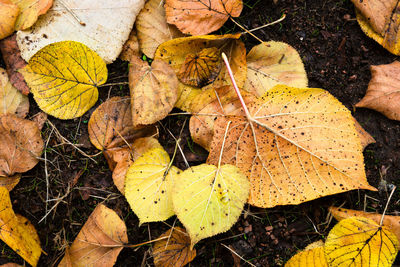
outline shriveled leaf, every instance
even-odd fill
[[[235,166],[227,164],[219,167],[207,164],[203,164],[188,169],[178,175],[177,181],[174,185],[173,196],[173,200],[174,210],[178,218],[186,228],[191,240],[191,248],[199,241],[205,238],[227,231],[237,220],[241,213],[249,193],[249,182],[245,175]]]
[[[225,35],[210,35],[186,37],[178,38],[165,42],[158,47],[155,56],[156,59],[161,59],[168,63],[174,70],[178,74],[182,69],[188,55],[197,55],[204,49],[218,49],[220,55],[223,51],[227,56],[229,60],[239,88],[243,87],[246,79],[247,68],[246,65],[246,53],[244,45],[240,40],[236,40],[240,37],[240,34],[229,34]],[[185,110],[186,105],[185,101],[195,98],[195,95],[199,93],[196,89],[193,93],[194,87],[186,85],[181,83],[178,90],[178,100],[176,106]],[[218,76],[213,83],[203,88],[203,90],[220,87],[226,85],[231,85],[229,75],[225,66],[222,66]]]
[[[26,67],[21,70],[27,83],[30,88],[39,107],[45,112],[55,117],[62,119],[70,119],[80,117],[96,103],[98,98],[98,93],[97,86],[105,83],[107,79],[107,69],[103,60],[94,52],[84,45],[80,43],[72,41],[65,41],[48,45],[33,56]]]
[[[19,183],[21,176],[21,174],[15,174],[15,175],[8,177],[0,177],[0,186],[3,187],[7,188],[8,191],[10,191]]]
[[[316,241],[308,246],[302,251],[301,251],[293,256],[287,263],[286,261],[285,267],[298,267],[302,266],[323,267],[328,267],[324,252],[324,243],[322,242]]]
[[[128,243],[127,231],[125,224],[114,211],[101,204],[99,204],[94,210],[88,219],[69,249],[69,260],[65,256],[58,266],[68,266],[68,260],[72,263],[74,267],[95,266],[100,266],[109,267],[113,266],[124,244]]]
[[[29,101],[28,97],[19,92],[10,82],[6,72],[4,69],[0,68],[0,114],[14,114],[21,118],[25,117],[29,111]]]
[[[9,114],[7,115],[0,115],[0,176],[12,176],[17,173],[22,173],[27,171],[34,167],[38,162],[43,149],[44,145],[40,132],[37,126],[34,122],[17,117],[14,115]]]
[[[0,221],[1,225],[0,232],[0,239],[3,241],[26,261],[33,266],[37,265],[41,252],[40,241],[35,228],[27,219],[20,215],[16,215],[13,210],[8,190],[4,187],[0,187]]]
[[[219,29],[226,21],[230,17],[238,17],[242,11],[243,5],[242,0],[211,0],[207,1],[199,0],[190,1],[180,0],[166,0],[165,5],[166,15],[168,23],[176,25],[183,33],[193,35],[201,35],[210,33]]]
[[[381,220],[382,216],[382,214],[374,213],[369,213],[361,211],[354,210],[334,207],[330,207],[329,210],[335,218],[336,220],[340,221],[347,218],[354,217],[362,217],[367,218],[374,221],[375,223],[379,224]],[[386,215],[385,216],[383,220],[383,226],[387,227],[392,233],[394,233],[399,241],[400,243],[400,216],[396,216]]]
[[[140,56],[139,47],[139,42],[137,37],[137,33],[135,29],[133,29],[130,34],[128,39],[123,46],[121,53],[120,52],[119,58],[120,58],[125,61],[130,61],[132,57],[138,57]]]
[[[278,84],[282,84],[290,86],[303,88],[308,86],[308,81],[306,72],[302,61],[297,51],[289,45],[283,42],[269,41],[253,47],[247,56],[247,78],[243,89],[251,92],[258,96],[263,96],[265,92],[272,88]]]
[[[160,60],[155,59],[150,66],[146,61],[139,61],[131,66],[129,72],[129,84],[131,95],[131,100],[132,116],[134,125],[145,124],[152,124],[164,118],[172,109],[177,99],[178,81],[174,72],[168,64]]]
[[[372,38],[393,54],[400,55],[400,15],[399,11],[400,7],[397,0],[366,0],[362,1],[356,0],[352,0],[352,1],[356,8],[356,12],[357,20],[361,28],[368,37]]]
[[[18,71],[27,65],[24,59],[22,59],[21,54],[16,41],[16,34],[14,34],[7,38],[0,41],[0,51],[3,57],[6,68],[11,84],[18,90],[25,95],[28,95],[30,91],[25,81],[23,75]]]
[[[329,266],[372,266],[387,267],[391,266],[397,254],[399,246],[399,242],[394,234],[386,226],[380,226],[370,219],[359,217],[354,217],[345,219],[336,224],[329,234],[325,243],[325,255]]]
[[[222,157],[222,162],[236,165],[248,176],[251,185],[249,203],[261,207],[273,207],[277,205],[297,204],[324,196],[355,189],[364,189],[375,190],[366,180],[361,144],[354,125],[354,120],[349,111],[336,99],[326,91],[318,88],[294,88],[281,85],[277,85],[263,96],[248,105],[252,120],[242,116],[227,118],[219,117],[216,121],[214,127],[214,136],[208,161],[215,164],[218,160],[228,121],[232,122],[229,128]]]
[[[358,135],[360,139],[361,144],[364,150],[369,144],[375,143],[376,142],[374,138],[361,126],[355,118],[353,118],[355,123],[355,127],[357,131]]]
[[[156,50],[159,45],[164,42],[176,38],[184,36],[174,25],[167,24],[163,2],[163,0],[150,0],[146,2],[144,7],[138,15],[135,24],[136,24],[137,34],[140,46],[141,51],[148,57],[153,58]]]
[[[107,64],[113,62],[118,56],[131,31],[136,16],[144,5],[144,0],[120,0],[116,1],[102,0],[54,0],[53,6],[44,16],[40,17],[36,24],[31,28],[25,31],[19,31],[17,34],[17,41],[21,51],[22,57],[27,61],[38,51],[49,44],[62,41],[75,41],[83,43],[98,54]]]
[[[154,263],[156,267],[183,266],[184,266],[190,262],[195,258],[196,254],[196,250],[190,248],[191,241],[185,230],[179,227],[175,227],[170,229],[158,238],[167,237],[169,238],[155,242],[153,249],[153,253]]]
[[[88,127],[89,136],[90,140],[95,147],[100,150],[105,150],[109,149],[129,146],[135,139],[145,136],[152,135],[154,132],[154,126],[142,127],[134,127],[133,124],[131,113],[130,99],[121,97],[112,97],[97,108],[92,114],[89,120]]]
[[[20,11],[19,7],[10,0],[0,0],[0,39],[2,39],[10,35],[14,32],[16,20]]]
[[[172,192],[173,182],[177,179],[177,175],[180,170],[174,166],[170,166],[170,159],[168,153],[162,148],[157,147],[149,150],[133,162],[127,171],[125,183],[125,196],[132,209],[139,218],[141,224],[146,222],[163,221],[171,217],[174,213],[172,202]]]
[[[382,113],[390,119],[396,120],[400,120],[400,61],[394,61],[392,64],[370,66],[372,78],[371,77],[366,94],[362,100],[356,104],[356,107],[361,107],[373,109]]]
[[[23,30],[27,29],[33,25],[37,20],[39,16],[45,14],[52,5],[54,0],[10,0],[20,8],[20,13],[16,22],[15,26],[15,30]]]

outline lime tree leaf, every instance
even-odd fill
[[[199,241],[203,239],[229,230],[237,220],[241,213],[249,193],[249,182],[245,175],[241,173],[237,167],[227,164],[220,167],[207,164],[203,164],[188,169],[181,173],[174,184],[173,197],[173,203],[175,212],[178,218],[183,224],[188,232],[191,240],[191,248]]]
[[[0,39],[2,39],[12,34],[14,31],[16,20],[17,22],[18,15],[20,11],[19,7],[10,0],[0,0]]]
[[[107,79],[107,71],[106,64],[97,54],[81,43],[72,41],[65,41],[48,45],[33,56],[26,67],[21,70],[24,77],[33,94],[36,101],[40,108],[45,112],[55,117],[62,119],[70,119],[82,116],[88,110],[97,102],[98,96],[97,86],[105,83]]]
[[[172,203],[172,184],[180,170],[174,166],[170,166],[170,159],[168,154],[163,148],[155,147],[146,152],[136,160],[129,168],[126,175],[125,184],[125,196],[132,209],[139,218],[141,224],[146,222],[163,221],[171,217],[174,213]]]
[[[325,243],[325,254],[329,266],[372,266],[387,267],[392,266],[397,254],[399,246],[399,242],[394,234],[386,226],[381,226],[369,219],[361,217],[352,217],[340,221],[330,232]]]
[[[0,114],[15,114],[19,117],[24,118],[29,110],[29,101],[28,97],[24,95],[15,88],[10,82],[6,72],[4,69],[0,68]]]
[[[10,0],[20,8],[20,13],[17,19],[15,26],[15,30],[24,30],[32,26],[37,20],[39,16],[45,14],[52,5],[54,0]]]
[[[317,241],[309,245],[302,251],[301,251],[292,257],[285,265],[285,267],[299,267],[303,266],[322,267],[328,267],[324,252],[324,243],[321,241]]]

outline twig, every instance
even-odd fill
[[[393,186],[393,188],[390,194],[385,207],[383,213],[381,217],[380,224],[380,226],[382,226],[385,214],[389,203],[391,199],[396,188],[396,186]]]
[[[235,251],[229,247],[222,243],[220,244],[229,250],[234,254],[240,258],[242,260],[251,266],[256,267],[256,265],[252,264],[252,263],[245,259],[241,256]]]

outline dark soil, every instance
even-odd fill
[[[364,109],[355,110],[353,106],[364,96],[370,77],[369,66],[390,63],[398,58],[364,35],[355,19],[354,7],[349,0],[327,1],[311,1],[279,0],[277,4],[266,0],[247,0],[242,15],[237,21],[250,30],[277,19],[285,12],[287,16],[283,22],[255,32],[257,36],[266,41],[271,40],[284,41],[296,48],[303,59],[309,79],[309,87],[325,88],[351,110],[362,126],[376,139],[376,143],[368,146],[364,153],[366,170],[369,183],[379,189],[379,192],[353,191],[320,199],[299,205],[264,209],[246,206],[244,214],[228,232],[203,240],[196,245],[197,256],[190,266],[234,266],[234,256],[223,244],[230,247],[248,261],[257,266],[281,266],[293,255],[312,242],[325,237],[335,222],[327,222],[327,208],[331,205],[341,205],[345,207],[382,213],[388,197],[386,189],[392,185],[400,186],[400,122],[390,120],[375,111]],[[95,206],[102,202],[117,212],[126,221],[130,244],[137,244],[158,237],[174,223],[175,217],[164,223],[151,223],[138,226],[138,220],[112,182],[111,173],[102,154],[90,159],[58,138],[48,122],[43,129],[43,138],[48,145],[42,161],[32,170],[24,174],[20,184],[10,193],[15,211],[29,218],[38,231],[43,249],[47,254],[41,257],[39,266],[55,266],[61,258],[66,245],[71,244]],[[80,147],[86,154],[93,155],[99,152],[88,142],[87,123],[94,107],[80,119],[64,121],[49,117],[51,122],[65,138]],[[136,249],[124,249],[118,259],[116,266],[153,266],[150,244]],[[180,129],[187,117],[173,116],[160,121],[160,142],[171,155],[176,144],[165,128],[169,129],[175,136],[179,136]],[[186,124],[182,137],[182,145],[191,166],[203,163],[207,153],[192,142]],[[109,66],[109,83],[127,81],[128,63],[119,60]],[[127,85],[101,88],[97,106],[106,100],[109,96],[130,94]],[[0,263],[11,262],[22,263],[22,259],[3,243],[1,251]],[[42,222],[46,209],[46,187],[49,191],[49,200],[67,195]],[[400,215],[400,195],[397,189],[389,205],[388,214]],[[218,33],[235,32],[241,30],[230,21]],[[250,36],[243,36],[243,40],[248,49],[259,43]],[[186,168],[179,153],[174,164],[181,168]],[[33,99],[31,99],[31,117],[39,111]],[[79,180],[68,195],[68,185],[74,178]],[[48,211],[57,202],[48,202]],[[399,257],[395,263],[400,264]],[[243,266],[248,265],[242,261]]]

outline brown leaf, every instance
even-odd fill
[[[26,83],[22,74],[17,71],[23,68],[28,64],[22,59],[21,54],[16,41],[16,34],[0,41],[0,50],[6,65],[6,68],[11,84],[21,92],[25,95],[29,94],[30,90]]]
[[[202,35],[210,33],[219,29],[226,21],[230,17],[238,17],[242,11],[243,5],[242,0],[211,0],[207,1],[197,0],[192,1],[178,0],[166,0],[165,5],[166,15],[168,23],[176,25],[183,33],[193,35]]]
[[[10,177],[0,177],[0,186],[7,188],[8,191],[10,191],[19,183],[21,176],[21,174],[16,174]]]
[[[101,267],[113,266],[120,252],[123,248],[124,244],[128,243],[128,239],[125,224],[114,211],[101,204],[99,204],[89,217],[71,246],[69,250],[69,259],[64,257],[58,266],[68,266],[68,261],[70,260],[73,266],[103,266]]]
[[[137,36],[137,33],[135,29],[133,29],[130,34],[128,39],[123,46],[122,50],[119,56],[119,58],[120,58],[125,61],[130,61],[132,57],[139,57],[140,55],[139,48],[139,44]]]
[[[20,10],[18,6],[11,1],[9,0],[0,0],[0,39],[2,39],[10,35],[14,32],[15,23],[17,19]]]
[[[35,122],[37,125],[40,131],[43,128],[44,124],[47,120],[47,114],[43,112],[39,112],[33,116],[31,120]],[[89,145],[90,147],[90,144]]]
[[[34,167],[38,163],[39,159],[38,159],[42,152],[44,145],[40,132],[36,124],[31,121],[19,118],[14,115],[0,115],[0,176],[11,176],[17,173],[22,173],[27,171]]]
[[[396,120],[400,120],[400,62],[395,60],[392,64],[370,66],[372,78],[369,83],[366,94],[362,100],[356,104],[356,107],[361,107],[373,109],[382,113],[390,119]]]
[[[15,263],[5,263],[7,264],[0,265],[0,267],[21,267],[23,266]]]
[[[368,146],[368,145],[376,142],[374,138],[364,129],[363,128],[354,117],[355,127],[356,129],[362,145],[363,149]]]
[[[129,84],[131,95],[131,99],[132,117],[134,125],[147,124],[152,124],[164,118],[172,109],[177,99],[178,80],[172,68],[168,64],[161,60],[155,59],[150,66],[144,61],[134,62],[138,64],[132,64],[129,71]]]
[[[185,230],[179,227],[174,228],[170,229],[158,238],[166,237],[170,238],[155,242],[153,249],[153,253],[154,263],[156,267],[180,266],[184,266],[190,262],[195,258],[196,254],[196,249],[190,250],[191,241]]]

